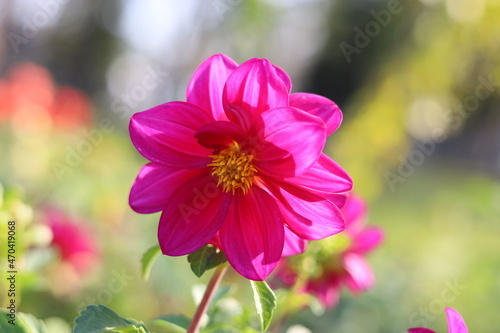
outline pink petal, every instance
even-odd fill
[[[234,104],[227,104],[226,107],[226,114],[228,114],[228,118],[231,119],[231,123],[237,124],[243,129],[246,134],[249,129],[255,121],[256,115],[252,113],[242,106]]]
[[[61,260],[67,264],[72,265],[77,272],[83,275],[88,274],[92,267],[96,265],[100,258],[100,252],[94,235],[91,230],[87,229],[86,225],[79,223],[80,221],[70,218],[57,208],[53,207],[49,207],[44,210],[44,215],[47,226],[52,230],[52,239],[51,246],[58,250]]]
[[[295,255],[301,253],[305,251],[307,245],[307,241],[304,240],[299,237],[292,231],[289,228],[285,227],[284,242],[284,246],[282,256],[288,256]]]
[[[149,163],[142,168],[131,189],[129,200],[130,205],[133,210],[139,213],[145,214],[154,213],[163,210],[171,194],[181,185],[189,179],[202,173],[209,171],[202,169],[177,169],[168,167],[155,163]]]
[[[209,242],[209,244],[213,245],[220,249],[220,250],[224,252],[224,248],[223,250],[220,239],[219,232],[217,232],[214,236]]]
[[[368,211],[366,203],[359,197],[353,194],[351,194],[347,200],[345,205],[342,209],[346,222],[346,231],[356,234],[364,228],[364,224],[366,220],[367,211]]]
[[[352,188],[352,180],[345,170],[329,157],[323,153],[321,153],[318,161],[314,164],[304,173],[296,177],[290,178],[286,178],[285,181],[301,187],[306,188],[319,195],[325,197],[341,208],[344,206],[348,193]]]
[[[319,302],[326,308],[332,308],[337,305],[340,297],[340,282],[336,275],[326,276],[318,280],[313,280],[308,283],[306,287],[306,292],[313,294],[317,297]]]
[[[237,63],[227,56],[220,54],[216,54],[203,62],[194,73],[188,85],[186,94],[187,102],[196,105],[206,112],[212,115],[215,120],[222,120],[226,119],[222,103],[223,88],[230,74],[238,67]]]
[[[201,145],[208,148],[215,149],[225,146],[228,146],[234,142],[239,142],[244,141],[244,133],[242,133],[241,127],[236,124],[230,122],[224,121],[215,121],[207,124],[203,126],[196,132],[195,136],[198,140]]]
[[[455,310],[449,307],[445,308],[447,318],[448,326],[448,332],[451,333],[468,333],[468,329],[461,315]]]
[[[335,103],[324,97],[318,95],[306,93],[296,93],[289,96],[289,102],[291,107],[295,107],[318,117],[324,121],[326,125],[326,132],[328,136],[338,129],[342,121],[343,116],[341,111]]]
[[[326,309],[330,309],[334,307],[338,304],[340,297],[340,288],[338,287],[333,286],[329,286],[325,291],[318,294],[318,298],[320,302]]]
[[[290,266],[289,262],[286,259],[282,258],[279,262],[276,268],[273,272],[273,275],[269,282],[271,288],[276,289],[282,287],[289,288],[293,287],[297,280],[298,276],[296,270]]]
[[[343,216],[339,208],[331,202],[306,190],[287,184],[282,183],[278,184],[272,184],[266,183],[266,186],[277,201],[286,223],[293,232],[302,239],[309,240],[315,240],[322,239],[340,232],[344,229],[344,225]]]
[[[274,69],[275,69],[276,73],[280,78],[284,84],[287,90],[288,94],[291,92],[292,86],[292,82],[290,78],[286,72],[282,69],[279,67],[275,65],[273,65]]]
[[[225,219],[230,206],[232,196],[222,192],[216,185],[215,180],[208,174],[203,174],[192,178],[179,187],[171,196],[166,205],[160,218],[158,233],[159,242],[163,253],[167,255],[174,256],[184,255],[193,252],[210,241],[219,229]]]
[[[354,292],[365,291],[369,289],[374,285],[375,279],[371,268],[366,261],[363,256],[353,253],[346,253],[343,258],[343,268],[347,271],[348,275],[345,280],[346,285]]]
[[[380,245],[384,239],[384,233],[382,229],[375,227],[367,227],[357,235],[353,236],[351,248],[350,246],[349,251],[354,252],[361,254],[367,253],[371,251]]]
[[[196,168],[205,167],[210,161],[211,150],[203,147],[198,143],[195,137],[195,133],[200,127],[209,122],[214,121],[211,117],[196,106],[183,102],[172,102],[160,105],[148,110],[134,114],[131,119],[129,128],[131,140],[139,152],[148,160],[176,168]]]
[[[257,115],[267,110],[275,108],[288,106],[288,93],[286,85],[278,74],[275,68],[268,60],[255,58],[247,61],[234,70],[227,80],[224,90],[223,101],[224,106],[232,104],[239,105],[243,107],[250,112]],[[233,121],[232,114],[225,112],[229,119]]]
[[[245,277],[252,280],[264,280],[276,266],[282,254],[284,241],[284,224],[277,206],[273,198],[263,190],[255,186],[245,195],[238,193],[234,196],[232,204],[226,219],[220,230],[220,236],[222,244],[229,262],[235,270]]]
[[[425,328],[410,328],[412,329],[408,329],[408,333],[436,333],[435,331]]]
[[[255,136],[254,145],[255,163],[257,167],[273,177],[281,178],[297,176],[302,174],[308,170],[319,158],[326,139],[324,125],[318,118],[296,109],[286,107],[274,109],[264,112],[259,119],[257,119],[251,132],[250,136]]]

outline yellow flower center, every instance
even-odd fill
[[[228,147],[215,155],[211,155],[212,163],[207,165],[212,167],[212,175],[217,176],[218,180],[217,186],[222,185],[225,192],[231,191],[234,195],[237,188],[241,188],[244,194],[247,194],[249,189],[253,183],[253,179],[258,170],[252,164],[253,155],[242,152],[238,144],[235,142]]]

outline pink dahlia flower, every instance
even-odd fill
[[[88,280],[98,267],[100,263],[101,255],[98,245],[91,231],[82,223],[76,219],[67,216],[57,208],[53,207],[45,208],[41,217],[53,236],[49,247],[54,250],[57,255],[57,260],[52,261],[45,268],[43,272],[46,279],[48,288],[54,296],[65,298],[70,297],[74,297],[81,293]]]
[[[240,65],[227,56],[219,54],[209,58],[196,70],[187,88],[187,102],[170,102],[133,115],[130,124],[131,140],[139,152],[151,162],[143,167],[132,187],[130,195],[130,205],[138,213],[162,212],[159,224],[158,237],[163,254],[174,256],[186,255],[211,242],[223,251],[234,269],[248,279],[263,280],[274,269],[282,254],[286,237],[291,237],[297,253],[304,250],[303,244],[294,239],[307,240],[320,239],[343,231],[344,223],[340,208],[353,184],[348,174],[331,159],[322,153],[326,138],[338,128],[342,119],[341,111],[332,101],[317,95],[301,93],[291,94],[291,80],[285,72],[265,59],[251,59]]]
[[[76,273],[83,275],[87,274],[98,262],[101,255],[94,238],[89,230],[72,220],[57,209],[51,208],[45,211],[46,222],[52,233],[52,239],[51,246],[57,250],[63,263],[68,264],[74,269]]]
[[[299,272],[304,268],[299,265],[294,265],[294,260],[301,260],[301,258],[283,258],[278,268],[276,278],[286,287],[290,287],[297,283],[298,276],[304,274],[305,281],[301,291],[315,295],[323,306],[327,308],[333,308],[338,302],[341,288],[344,284],[354,293],[366,291],[372,287],[375,281],[373,273],[365,258],[366,254],[374,249],[382,242],[384,235],[382,230],[376,227],[365,227],[367,209],[363,200],[355,196],[350,196],[342,210],[345,217],[345,231],[337,238],[324,240],[329,243],[314,244],[318,250],[311,249],[310,255],[314,256],[317,263],[311,272]]]
[[[451,308],[445,308],[446,312],[447,319],[448,325],[448,333],[468,333],[468,329],[461,315],[455,310]],[[436,333],[435,331],[425,328],[412,328],[407,330],[410,333]]]

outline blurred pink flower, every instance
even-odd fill
[[[52,241],[50,246],[56,249],[59,254],[61,262],[70,265],[78,275],[86,275],[97,263],[100,256],[98,248],[94,238],[90,232],[82,225],[76,223],[57,209],[51,208],[46,210],[45,214],[46,224],[52,232]]]
[[[209,58],[196,70],[187,88],[187,102],[171,102],[134,114],[130,123],[131,140],[139,152],[151,162],[143,167],[132,187],[130,195],[130,205],[137,213],[163,212],[160,218],[158,235],[163,254],[175,256],[188,254],[210,242],[224,251],[229,262],[241,275],[254,280],[264,280],[274,268],[282,255],[285,239],[292,237],[301,240],[320,239],[343,231],[344,224],[340,208],[353,184],[344,170],[322,152],[326,138],[338,128],[342,119],[341,111],[331,100],[312,94],[291,94],[291,81],[286,73],[265,59],[251,59],[239,66],[229,57],[219,54]],[[296,253],[304,250],[303,243],[294,240]]]
[[[345,231],[338,237],[343,237],[339,241],[345,241],[346,245],[339,253],[335,253],[319,261],[320,269],[319,275],[307,278],[301,291],[315,295],[323,306],[327,308],[334,307],[338,302],[341,288],[344,284],[354,293],[366,291],[373,286],[375,279],[371,269],[365,258],[366,254],[370,252],[380,244],[385,236],[380,228],[365,226],[367,208],[363,200],[351,194],[342,210],[345,218]],[[289,258],[283,258],[277,270],[277,278],[286,287],[292,287],[297,281],[299,273],[291,263]]]
[[[9,70],[6,77],[0,81],[0,121],[11,118],[15,118],[15,126],[21,126],[28,129],[37,127],[39,122],[48,120],[53,127],[60,129],[71,129],[82,126],[89,126],[92,120],[91,104],[87,96],[81,91],[70,86],[57,87],[49,71],[35,63],[19,63]]]
[[[448,333],[468,333],[468,329],[461,315],[455,310],[451,308],[445,308],[447,318],[448,326]],[[412,328],[407,330],[410,333],[436,333],[435,331],[425,328]]]

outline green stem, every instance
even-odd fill
[[[200,328],[201,322],[202,317],[206,312],[213,296],[220,282],[228,267],[228,264],[222,264],[217,267],[211,279],[208,284],[202,299],[188,328],[187,333],[198,333]]]

